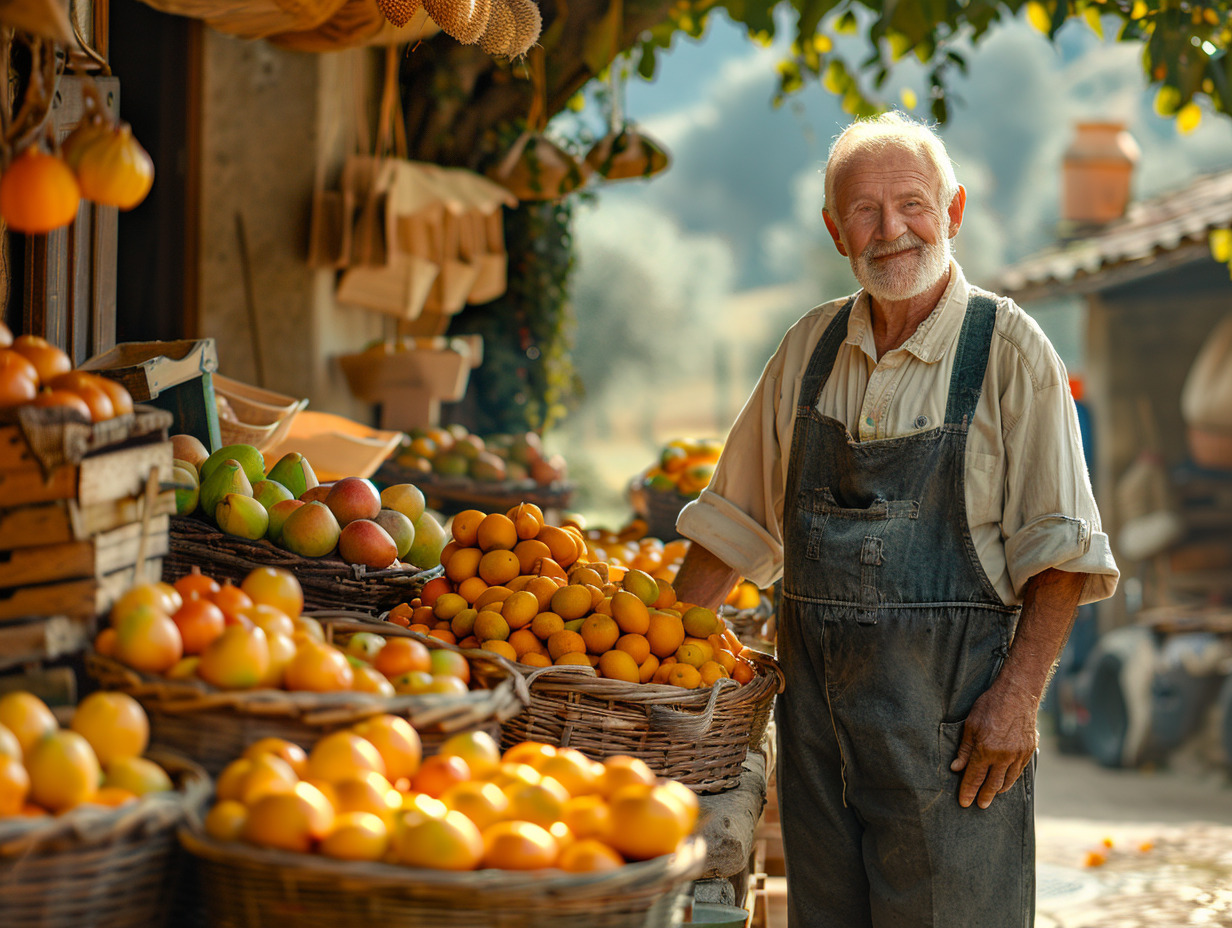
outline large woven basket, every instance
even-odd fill
[[[388,864],[340,861],[213,840],[194,828],[180,829],[180,843],[196,860],[212,924],[229,928],[380,928],[579,928],[666,928],[680,923],[687,895],[705,863],[705,841],[692,837],[677,853],[600,873],[572,874],[554,870],[531,872],[490,869],[470,872],[427,871]]]
[[[445,739],[456,732],[483,729],[499,740],[501,723],[524,709],[529,699],[525,683],[507,661],[486,652],[469,651],[472,689],[465,695],[428,694],[387,697],[352,691],[321,693],[269,689],[223,691],[198,680],[170,680],[140,673],[95,653],[87,654],[86,669],[105,689],[127,692],[141,703],[150,719],[152,743],[192,757],[214,776],[253,742],[265,737],[281,737],[308,749],[322,736],[377,714],[389,713],[407,718],[420,735],[425,756],[434,754]]]
[[[368,611],[378,614],[417,596],[424,583],[441,572],[439,567],[421,571],[411,566],[371,570],[361,565],[350,565],[336,557],[312,558],[298,556],[262,539],[254,541],[231,536],[202,520],[191,516],[171,517],[169,536],[170,550],[163,563],[163,580],[173,581],[197,568],[220,582],[228,579],[239,585],[249,572],[258,567],[280,567],[293,572],[302,584],[306,609],[338,609]]]
[[[116,809],[80,808],[53,818],[0,818],[0,924],[7,928],[146,928],[167,923],[176,892],[180,855],[175,839],[176,830],[191,816],[199,813],[210,791],[210,781],[201,768],[184,759],[152,750],[149,755],[171,774],[177,786],[174,792],[151,795]]]
[[[502,746],[506,748],[526,739],[576,748],[596,760],[619,753],[635,756],[646,762],[657,775],[676,779],[700,793],[719,792],[738,785],[747,750],[761,742],[772,709],[773,697],[784,689],[783,673],[771,656],[751,651],[756,668],[755,679],[742,686],[725,678],[706,690],[685,690],[671,685],[635,684],[595,676],[588,667],[542,667],[526,673],[531,698],[527,710],[502,724]]]

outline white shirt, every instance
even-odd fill
[[[1113,594],[1119,574],[1101,526],[1084,459],[1077,417],[1064,364],[1034,320],[1008,298],[998,298],[995,327],[983,389],[966,441],[965,494],[970,533],[987,576],[1006,605],[1020,603],[1026,580],[1048,568],[1089,574],[1081,599],[1086,604]],[[676,528],[764,589],[778,579],[783,571],[782,514],[798,396],[808,361],[825,330],[847,300],[843,298],[812,309],[789,330],[732,428],[709,487],[681,512]],[[970,287],[956,262],[951,262],[951,281],[936,307],[903,345],[877,358],[868,295],[860,290],[849,317],[846,336],[817,404],[820,413],[843,422],[858,441],[894,438],[942,426],[957,340],[965,317]]]

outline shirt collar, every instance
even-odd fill
[[[942,359],[958,335],[964,318],[969,295],[969,286],[959,265],[952,257],[950,263],[950,281],[932,313],[922,321],[913,334],[901,347],[926,363],[933,363]],[[875,362],[877,357],[870,312],[870,298],[864,290],[859,290],[850,316],[845,343],[859,349]]]

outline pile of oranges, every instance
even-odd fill
[[[540,509],[525,502],[503,514],[466,510],[453,517],[452,538],[440,555],[444,576],[427,581],[419,597],[390,611],[389,620],[467,648],[479,647],[530,667],[576,664],[593,668],[600,676],[632,683],[665,683],[689,689],[707,687],[726,677],[744,685],[755,677],[754,664],[743,656],[743,645],[711,609],[678,601],[671,582],[635,567],[624,568],[589,559],[586,541],[579,527],[546,525]]]
[[[122,384],[100,375],[73,369],[71,358],[62,350],[40,336],[22,335],[15,338],[4,324],[0,322],[0,408],[11,408],[28,405],[39,407],[62,407],[72,409],[88,422],[99,422],[133,412],[133,402],[130,394]]]
[[[464,694],[469,691],[470,666],[465,656],[447,649],[430,649],[414,639],[386,639],[365,631],[350,636],[343,648],[328,641],[320,622],[302,613],[303,592],[294,574],[280,568],[264,567],[252,570],[238,587],[195,571],[171,583],[148,583],[136,585],[119,598],[110,612],[110,624],[96,636],[95,650],[136,670],[180,680],[198,679],[224,690],[267,688],[319,692],[356,691],[385,696],[422,693]]]
[[[291,742],[271,737],[255,743],[219,774],[216,802],[203,825],[214,839],[300,852],[315,852],[337,859],[386,862],[420,868],[462,871],[477,869],[603,871],[676,851],[695,826],[698,812],[697,796],[679,782],[657,778],[642,760],[618,755],[596,763],[576,750],[527,741],[501,752],[494,740],[482,730],[451,735],[437,754],[424,759],[417,732],[405,719],[385,714],[326,735],[308,751]]]
[[[150,736],[147,716],[139,703],[124,693],[93,692],[77,706],[68,728],[61,728],[56,717],[42,700],[27,691],[15,691],[0,697],[0,816],[36,817],[62,813],[84,806],[119,807],[148,794],[174,789],[168,774],[157,764],[143,756]]]

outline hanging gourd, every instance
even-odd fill
[[[493,56],[517,58],[526,54],[538,39],[542,28],[542,16],[534,0],[492,0],[492,7],[486,27],[478,42],[484,51]]]
[[[95,111],[89,116],[71,133],[61,143],[61,156],[69,167],[75,172],[81,156],[87,146],[98,140],[109,132],[109,124]]]
[[[99,205],[114,206],[122,210],[130,210],[142,202],[152,187],[154,176],[154,165],[152,159],[132,134],[130,125],[121,122],[86,140],[75,154],[75,169],[83,197]]]
[[[613,128],[590,149],[586,156],[586,163],[598,174],[608,181],[637,178],[648,178],[667,169],[670,164],[670,156],[662,145],[642,132],[635,126],[627,124],[619,129]]]
[[[44,151],[35,143],[16,156],[0,177],[0,215],[9,229],[27,234],[43,234],[70,224],[77,215],[81,196],[78,183],[72,171],[59,156]]]

